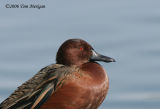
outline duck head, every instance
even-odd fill
[[[60,46],[60,47],[57,53],[56,58],[56,62],[57,64],[61,64],[70,66],[71,65],[81,65],[88,62],[95,61],[111,62],[115,62],[115,60],[114,59],[107,56],[102,55],[96,52],[92,47],[92,46],[85,41],[81,39],[70,39],[66,41]]]

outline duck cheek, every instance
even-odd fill
[[[91,53],[87,52],[82,52],[81,56],[83,60],[89,60],[91,55]]]

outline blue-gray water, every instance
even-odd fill
[[[107,71],[110,79],[110,88],[107,97],[99,109],[160,109],[160,0],[84,0],[12,0],[1,0],[0,3],[0,101],[2,101],[8,96],[20,85],[31,77],[44,66],[55,62],[56,51],[63,41],[70,38],[81,38],[89,42],[97,51],[116,59],[117,63],[101,63]],[[7,9],[4,7],[6,3],[21,3],[28,4],[32,3],[45,4],[47,8],[43,9]]]

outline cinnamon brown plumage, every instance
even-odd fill
[[[105,71],[102,66],[94,61],[114,62],[115,60],[109,57],[101,55],[94,51],[94,50],[86,41],[79,39],[71,39],[64,42],[57,52],[56,63],[48,66],[42,69],[34,76],[29,80],[24,83],[19,87],[5,100],[0,104],[0,109],[97,109],[104,100],[108,90],[109,84],[107,75]]]

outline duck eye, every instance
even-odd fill
[[[83,49],[81,46],[80,48],[81,52]]]

